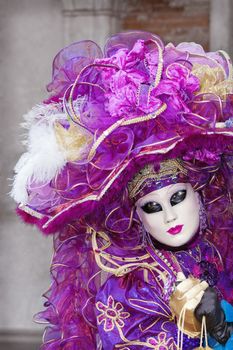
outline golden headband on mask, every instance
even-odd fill
[[[164,180],[169,178],[173,179],[177,178],[177,176],[181,173],[187,177],[188,171],[183,167],[180,159],[170,159],[160,163],[160,167],[159,171],[156,171],[153,164],[148,164],[140,170],[128,184],[129,197],[132,199],[136,197],[143,188],[148,184],[153,184],[157,185]]]

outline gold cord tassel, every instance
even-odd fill
[[[205,349],[207,350],[211,350],[211,349],[208,345],[207,329],[206,326],[206,318],[204,315],[202,319],[201,331],[200,342],[200,346],[194,350],[201,350]],[[202,344],[204,338],[205,342],[205,348]]]

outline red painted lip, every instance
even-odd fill
[[[183,227],[183,225],[177,225],[177,226],[170,228],[167,232],[172,235],[176,235],[176,234],[180,233]]]

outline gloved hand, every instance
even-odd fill
[[[196,307],[200,302],[205,290],[209,286],[205,281],[201,281],[192,277],[185,278],[179,281],[172,295],[171,294],[169,305],[179,324],[181,322],[184,333],[192,337],[198,336],[200,332],[200,324],[197,320],[194,314],[194,311]]]
[[[200,302],[194,311],[195,315],[199,322],[202,322],[202,317],[206,315],[206,322],[207,330],[211,337],[213,337],[217,342],[221,344],[225,344],[233,332],[233,323],[229,323],[225,321],[225,316],[220,303],[218,299],[217,294],[213,288],[208,287],[205,291]]]

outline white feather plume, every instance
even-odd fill
[[[45,104],[34,107],[27,115],[24,116],[25,121],[23,125],[24,128],[29,129],[28,138],[24,143],[27,147],[27,152],[22,155],[15,167],[15,176],[11,195],[15,200],[16,202],[26,204],[28,199],[27,186],[31,181],[39,182],[49,182],[63,168],[66,163],[66,159],[57,142],[54,127],[54,122],[60,120],[65,120],[66,118],[65,114],[61,113],[59,105],[43,105]]]

